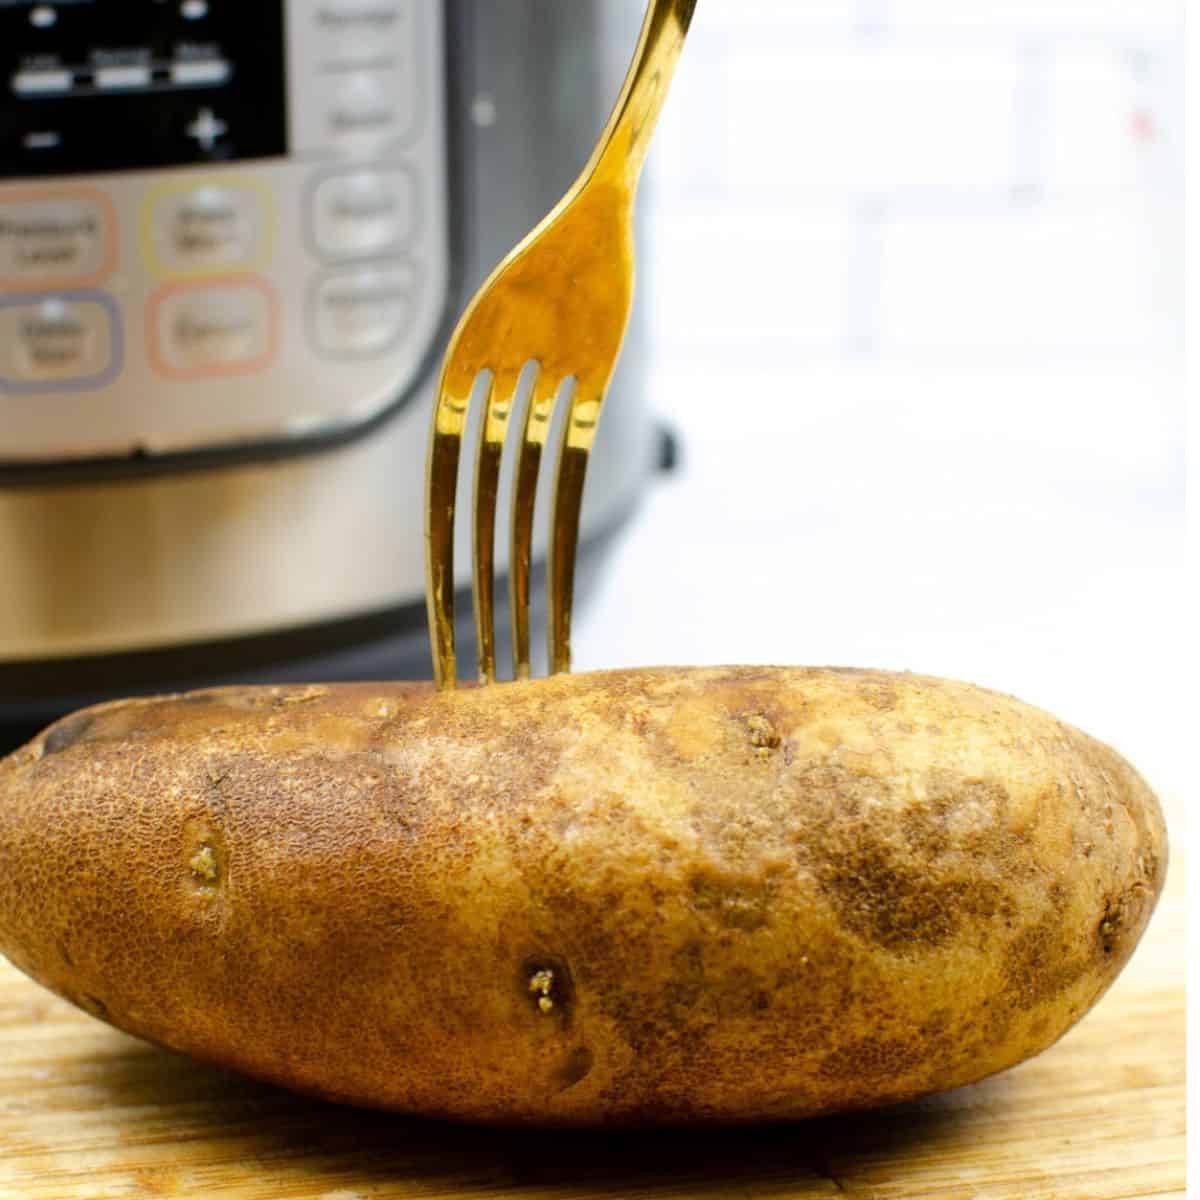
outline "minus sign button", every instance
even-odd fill
[[[24,134],[23,143],[25,148],[34,150],[39,149],[51,149],[59,145],[61,141],[61,135],[56,131],[35,131]]]

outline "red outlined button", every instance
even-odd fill
[[[0,291],[39,291],[93,287],[107,278],[115,268],[117,253],[116,213],[110,198],[101,191],[92,188],[27,190],[0,195]]]
[[[279,350],[279,302],[273,287],[257,276],[240,275],[206,279],[202,282],[166,284],[155,291],[148,301],[147,355],[155,371],[167,378],[186,379],[254,373],[267,367]]]

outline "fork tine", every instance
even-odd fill
[[[501,458],[512,408],[515,400],[519,376],[510,371],[491,377],[480,422],[475,469],[473,544],[474,603],[479,683],[495,683],[494,556],[495,517]]]
[[[530,643],[529,639],[530,577],[534,515],[541,454],[549,433],[559,381],[540,369],[526,407],[523,434],[513,488],[509,574],[514,673],[515,679],[528,679],[530,674]]]
[[[437,688],[453,688],[456,681],[456,664],[454,618],[454,528],[457,475],[461,443],[467,417],[473,380],[453,387],[444,374],[439,389],[427,462],[426,535],[426,562],[428,621],[431,634],[434,675]]]
[[[567,419],[563,424],[553,494],[551,535],[548,552],[549,619],[547,632],[551,674],[569,672],[571,664],[570,646],[575,564],[585,475],[604,397],[603,387],[578,381],[572,396]]]

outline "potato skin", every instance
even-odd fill
[[[332,1099],[468,1120],[572,1126],[796,1118],[903,1099],[977,1080],[1048,1047],[1100,997],[1133,951],[1162,888],[1168,848],[1160,808],[1144,782],[1114,751],[1044,713],[993,691],[914,675],[855,670],[756,667],[614,671],[443,693],[412,683],[222,689],[97,706],[66,718],[0,764],[0,950],[39,982],[122,1029],[210,1061]]]

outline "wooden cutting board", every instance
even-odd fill
[[[1136,956],[1100,1006],[1053,1048],[1018,1068],[954,1093],[873,1113],[743,1130],[591,1135],[485,1130],[412,1120],[314,1102],[158,1050],[108,1028],[50,995],[0,960],[0,1200],[113,1200],[158,1196],[239,1200],[374,1200],[421,1197],[817,1197],[942,1200],[1097,1200],[1184,1195],[1184,855],[1176,848],[1163,898]]]

